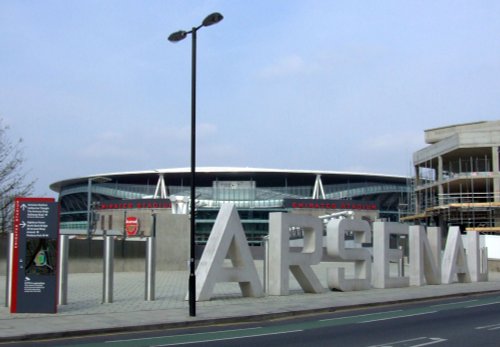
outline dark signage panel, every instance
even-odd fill
[[[57,313],[57,260],[59,225],[59,212],[58,205],[52,198],[16,198],[14,216],[14,243],[12,268],[11,313]]]
[[[157,209],[172,208],[172,202],[168,199],[132,199],[128,200],[111,200],[100,202],[96,208],[101,210],[114,209]]]

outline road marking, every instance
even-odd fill
[[[414,313],[416,314],[403,315],[391,317],[382,318],[378,319],[370,320],[366,321],[358,322],[358,324],[369,323],[379,321],[381,321],[393,319],[402,318],[416,316],[430,314],[438,312],[439,311],[429,311],[431,312]]]
[[[446,339],[438,338],[420,337],[418,338],[398,341],[381,344],[377,345],[369,346],[370,347],[395,347],[399,346],[410,347],[417,347],[440,343],[448,340]],[[429,341],[417,344],[407,344],[410,342],[415,342],[420,341],[423,340],[431,340]]]
[[[443,304],[433,305],[429,307],[437,307],[453,305],[458,305],[472,302],[476,302],[478,301],[476,298],[475,300],[471,300],[459,302],[455,302]]]
[[[500,304],[500,301],[496,301],[494,302],[493,302],[481,304],[469,306],[466,306],[466,308],[472,308],[484,306],[498,304]]]
[[[411,342],[419,340],[426,339],[426,337],[421,337],[417,338],[405,340],[398,341],[381,344],[377,345],[372,345],[367,347],[381,347],[390,345],[391,346],[395,344],[402,343]]]
[[[363,317],[375,315],[379,315],[397,312],[401,312],[404,311],[400,309],[400,310],[387,311],[374,313],[360,315],[350,316],[341,317],[335,318],[325,319],[319,320],[322,322],[338,320],[346,319]]]
[[[250,335],[234,337],[221,338],[209,339],[193,341],[183,342],[177,342],[158,345],[153,345],[150,347],[164,347],[169,346],[184,345],[196,343],[204,343],[209,342],[222,341],[240,339],[258,337],[274,335],[292,333],[298,332],[302,332],[304,330],[290,330],[292,331],[287,331],[268,333]]]
[[[487,305],[500,304],[499,296],[486,299],[472,300],[433,305],[422,308],[399,309],[395,310],[362,314],[342,317],[330,318],[307,322],[287,324],[280,326],[263,327],[263,326],[249,328],[228,330],[202,332],[192,334],[174,335],[129,339],[106,341],[106,343],[135,344],[140,344],[144,346],[151,344],[155,344],[158,346],[163,346],[186,345],[198,342],[221,341],[272,335],[285,334],[291,332],[298,332],[313,329],[354,324],[369,323],[394,319],[412,317],[430,314],[460,306],[464,308],[477,307]],[[429,338],[420,338],[410,341],[412,347],[423,346],[440,343],[447,340],[437,338]],[[485,327],[479,327],[475,329],[484,329],[493,330],[500,329],[500,323]],[[411,346],[408,343],[405,347]],[[379,346],[389,346],[387,344]],[[403,347],[400,343],[398,347]]]
[[[482,329],[493,330],[500,329],[500,323],[498,323],[494,324],[485,326],[475,327],[475,329]]]
[[[141,341],[159,339],[178,337],[187,337],[199,335],[217,334],[221,333],[225,333],[242,332],[252,330],[262,329],[262,327],[254,327],[252,328],[248,328],[228,330],[214,331],[196,333],[188,334],[173,335],[169,335],[150,337],[130,339],[115,340],[105,341],[105,343],[120,343],[132,341]]]

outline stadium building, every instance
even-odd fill
[[[207,240],[221,205],[225,203],[232,203],[236,205],[249,243],[259,243],[268,232],[268,218],[270,212],[287,212],[306,213],[320,216],[334,213],[349,212],[357,217],[373,221],[378,219],[397,221],[400,216],[399,206],[406,206],[410,195],[407,177],[386,175],[342,172],[219,167],[211,168],[200,168],[196,169],[196,241],[201,244]],[[94,209],[115,207],[127,209],[126,201],[145,201],[142,206],[146,208],[154,201],[163,201],[162,205],[157,207],[170,209],[174,213],[186,213],[190,192],[190,170],[186,168],[114,173],[62,180],[52,184],[50,188],[59,194],[59,200],[61,208],[61,229],[71,229],[83,231],[92,229],[92,217]]]

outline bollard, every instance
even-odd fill
[[[59,243],[58,266],[58,305],[67,305],[68,283],[68,266],[69,244],[69,235],[59,235]]]
[[[113,303],[113,276],[114,268],[113,270],[114,260],[114,237],[110,236],[104,235],[104,239],[103,270],[103,303]]]
[[[268,276],[269,272],[268,266],[269,256],[269,244],[268,246],[269,240],[269,236],[266,236],[263,238],[264,242],[264,247],[263,268],[263,284],[264,292],[266,293],[268,292],[269,280]]]
[[[147,238],[146,261],[146,267],[145,290],[145,301],[155,301],[155,271],[156,265],[155,267],[156,255],[156,239],[153,235]]]
[[[155,301],[155,286],[156,264],[156,214],[152,213],[152,231],[151,236],[147,238],[146,251],[145,291],[145,301]]]
[[[11,269],[13,252],[14,240],[14,234],[12,233],[8,233],[8,237],[6,257],[6,280],[5,303],[5,307],[10,307],[11,299],[12,282]]]
[[[404,255],[403,246],[398,246],[399,250],[401,250],[402,255],[400,259],[399,260],[398,267],[399,277],[404,277],[405,275],[405,270],[404,268],[405,264],[404,259]]]
[[[480,259],[481,263],[480,268],[481,269],[480,273],[485,275],[486,276],[485,281],[489,280],[488,279],[489,274],[488,263],[488,248],[486,247],[482,247],[480,250]]]

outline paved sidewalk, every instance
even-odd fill
[[[291,275],[291,296],[267,296],[260,298],[242,298],[237,284],[228,283],[216,285],[214,300],[203,302],[197,302],[197,317],[188,317],[188,303],[185,299],[188,283],[188,274],[185,270],[177,272],[158,272],[156,279],[156,301],[144,301],[144,273],[114,273],[114,303],[102,304],[102,274],[70,274],[68,289],[68,305],[59,306],[57,314],[10,314],[8,309],[3,304],[5,296],[5,276],[0,276],[0,296],[2,303],[0,310],[0,341],[18,340],[117,331],[124,331],[203,324],[218,322],[231,322],[255,320],[272,317],[277,317],[313,311],[326,311],[344,308],[416,300],[435,297],[450,296],[492,291],[500,291],[500,273],[490,273],[490,281],[481,283],[440,285],[391,289],[376,289],[354,292],[332,292],[325,290],[324,294],[305,294]],[[323,263],[313,268],[326,289],[326,268],[333,264]],[[262,264],[257,261],[257,268],[261,274]]]

